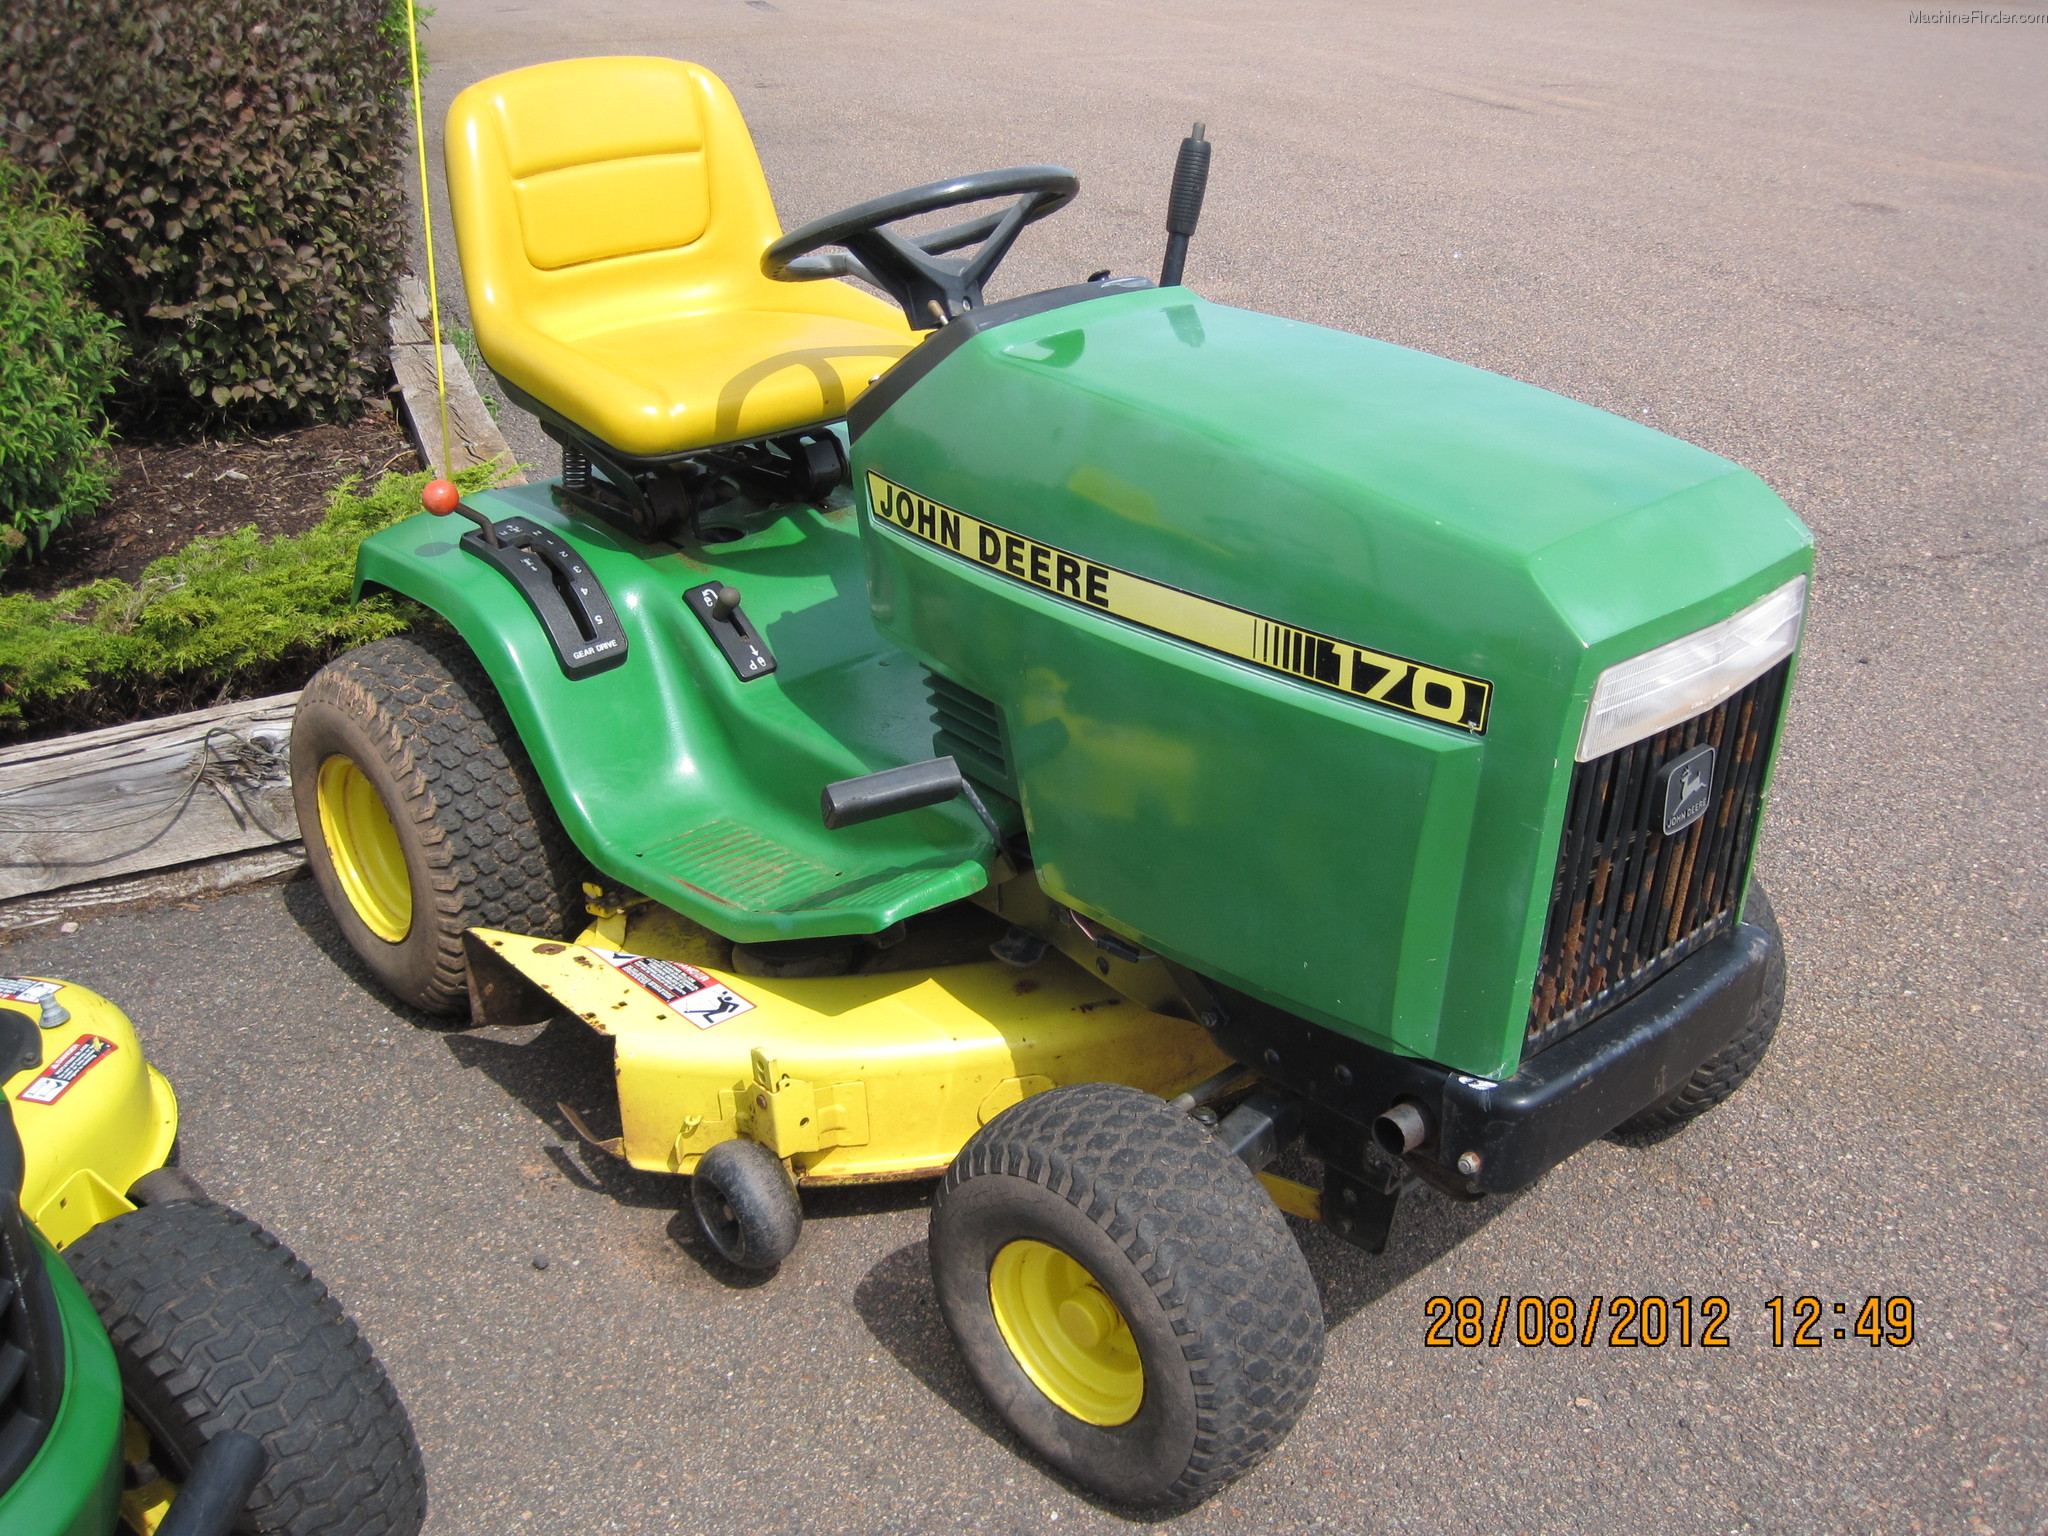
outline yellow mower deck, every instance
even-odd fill
[[[140,1177],[166,1163],[177,1133],[177,1104],[171,1085],[144,1058],[134,1027],[121,1008],[85,987],[45,978],[4,978],[11,992],[29,994],[6,1005],[21,1012],[64,1021],[39,1030],[41,1061],[0,1083],[11,1101],[26,1160],[20,1206],[53,1246],[62,1249],[95,1225],[135,1208],[124,1192]]]
[[[1025,970],[990,961],[931,969],[810,979],[763,978],[725,970],[720,942],[661,908],[642,908],[601,918],[570,944],[479,928],[468,933],[472,994],[480,1022],[532,1021],[564,1008],[614,1040],[623,1134],[601,1145],[640,1169],[688,1174],[711,1146],[737,1135],[759,1141],[785,1160],[806,1186],[934,1176],[984,1122],[1021,1099],[1062,1084],[1110,1080],[1171,1097],[1229,1064],[1196,1024],[1145,1010],[1055,951]]]

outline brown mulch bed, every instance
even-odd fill
[[[393,415],[375,407],[352,424],[313,427],[270,436],[213,441],[118,442],[111,451],[119,473],[111,500],[98,515],[63,528],[38,560],[0,572],[0,591],[45,595],[110,575],[134,582],[149,563],[203,535],[220,535],[253,523],[265,536],[300,534],[320,522],[332,489],[351,474],[370,486],[383,471],[417,469],[417,457]]]

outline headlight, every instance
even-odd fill
[[[1604,670],[1597,683],[1575,755],[1580,762],[1594,759],[1690,718],[1727,699],[1798,648],[1808,579],[1802,574],[1726,620]]]

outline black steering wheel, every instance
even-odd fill
[[[983,302],[983,287],[1025,226],[1059,210],[1078,193],[1078,177],[1058,166],[1029,166],[984,172],[921,186],[865,202],[804,226],[770,245],[761,258],[762,273],[777,281],[805,281],[849,275],[860,276],[897,299],[913,329],[932,329]],[[1013,195],[1011,207],[920,236],[901,237],[883,226],[925,213]],[[980,248],[968,258],[947,258],[943,253],[978,244]],[[825,246],[842,246],[846,254],[812,255]]]

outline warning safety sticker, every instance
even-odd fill
[[[709,974],[684,963],[590,946],[591,950],[645,990],[704,1030],[751,1010],[755,1005]]]
[[[892,530],[1053,595],[1171,637],[1355,698],[1479,734],[1486,732],[1492,683],[1291,626],[1045,545],[926,499],[870,471],[867,486],[874,519]]]
[[[59,988],[59,983],[28,978],[0,976],[0,999],[35,1004],[45,1003],[54,998]]]
[[[115,1043],[95,1035],[85,1035],[78,1038],[53,1062],[15,1096],[19,1102],[50,1104],[61,1098],[80,1077],[100,1060],[117,1049]]]

